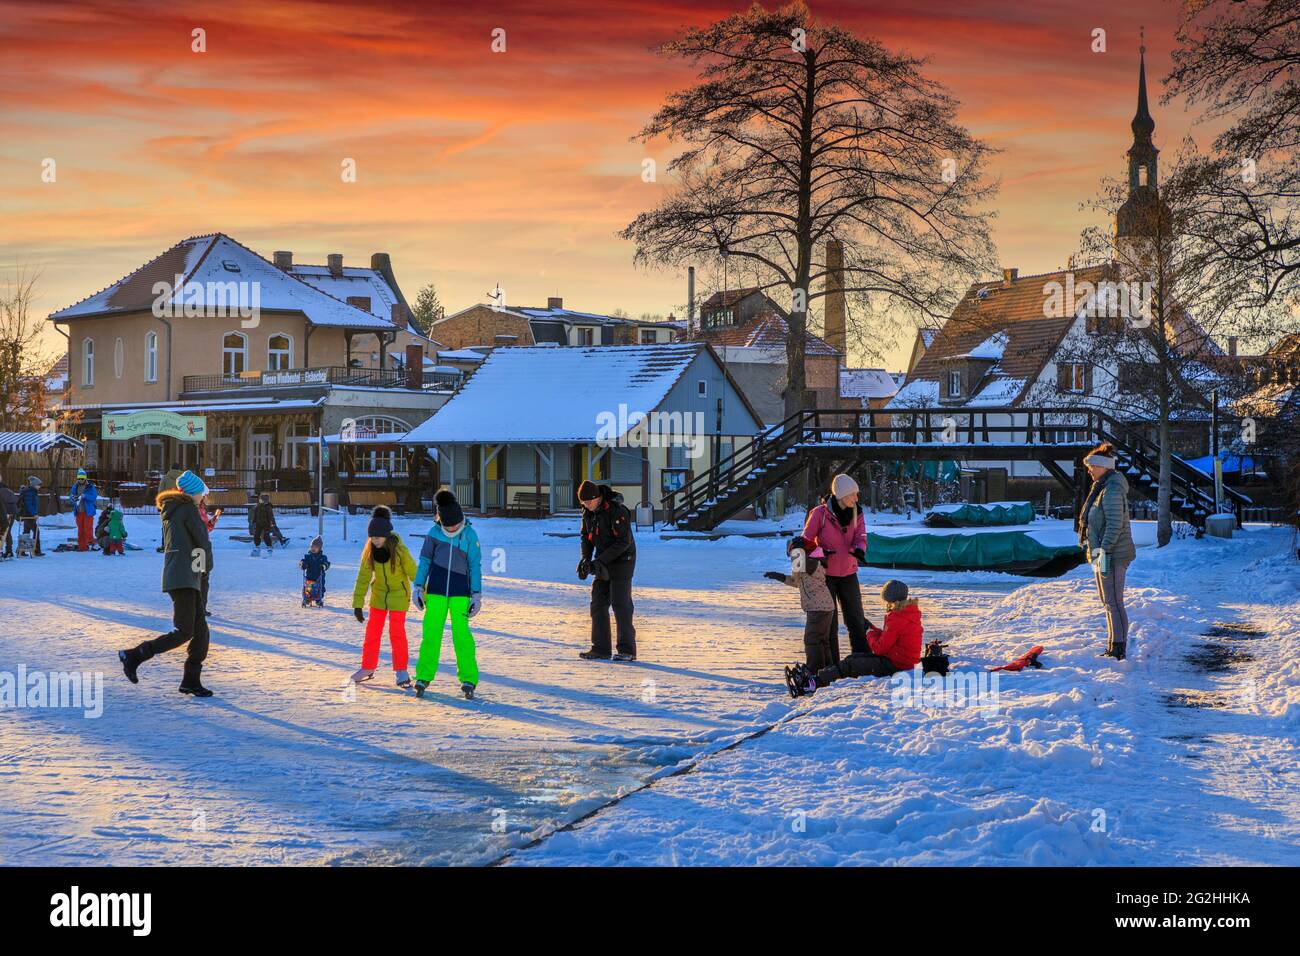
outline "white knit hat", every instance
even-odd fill
[[[1117,462],[1115,457],[1093,453],[1084,458],[1084,464],[1110,469],[1115,469]]]
[[[831,493],[837,500],[841,500],[851,494],[859,493],[859,487],[856,481],[850,476],[846,474],[838,474],[833,479],[831,485]]]

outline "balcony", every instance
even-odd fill
[[[253,389],[296,388],[320,386],[383,388],[406,388],[408,384],[407,372],[400,370],[330,366],[324,367],[270,371],[251,371],[235,375],[190,375],[183,378],[183,391],[187,394]],[[427,371],[422,372],[422,384],[425,389],[452,389],[459,385],[462,377],[459,372]]]

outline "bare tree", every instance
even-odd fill
[[[984,177],[990,148],[956,123],[957,103],[949,91],[920,72],[925,61],[886,50],[879,42],[815,19],[801,2],[769,12],[758,5],[701,29],[690,29],[660,49],[662,56],[683,58],[700,68],[699,84],[672,95],[638,136],[645,141],[663,137],[687,147],[669,166],[678,179],[670,195],[655,209],[641,214],[619,235],[635,243],[637,263],[672,266],[727,255],[733,275],[743,266],[754,271],[763,290],[789,301],[787,414],[810,404],[804,363],[809,305],[826,294],[825,239],[843,242],[845,295],[890,304],[894,311],[938,318],[947,316],[967,281],[994,269],[996,262],[982,205],[996,190]],[[865,307],[852,315],[865,320]]]
[[[44,378],[51,357],[40,346],[41,323],[32,316],[38,274],[20,266],[14,268],[12,275],[0,284],[0,431],[39,431],[46,416],[44,397]]]

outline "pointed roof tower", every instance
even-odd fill
[[[1116,237],[1148,237],[1158,235],[1169,220],[1168,211],[1158,196],[1158,149],[1153,145],[1154,120],[1149,112],[1145,71],[1145,42],[1140,45],[1137,109],[1131,123],[1133,142],[1127,153],[1129,190],[1127,199],[1116,213]]]

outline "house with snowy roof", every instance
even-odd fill
[[[373,255],[370,269],[344,270],[334,256],[327,267],[294,267],[288,252],[271,262],[227,235],[215,233],[185,239],[104,289],[48,316],[67,338],[69,374],[61,410],[76,413],[78,434],[87,441],[87,464],[104,481],[143,484],[175,463],[203,471],[215,485],[241,490],[311,486],[314,480],[320,433],[339,433],[348,420],[369,431],[402,436],[443,402],[462,376],[458,370],[426,371],[426,344],[401,338],[409,326],[408,313],[386,254]],[[105,418],[149,409],[205,417],[205,440],[191,442],[154,434],[120,441],[103,436]],[[403,463],[394,447],[381,477],[388,481]],[[400,349],[403,361],[397,370],[388,355]]]
[[[676,323],[645,321],[566,308],[562,297],[549,297],[545,307],[507,305],[503,292],[493,303],[477,303],[436,321],[429,332],[444,348],[454,350],[478,347],[547,345],[580,347],[605,345],[660,344],[673,341],[678,337],[679,329]]]
[[[754,440],[763,427],[762,420],[710,345],[699,342],[566,348],[540,346],[493,349],[444,406],[403,439],[405,444],[437,450],[439,484],[452,490],[465,506],[483,511],[523,510],[555,512],[576,507],[576,485],[586,478],[613,486],[631,507],[644,502],[659,508],[663,496]]]

